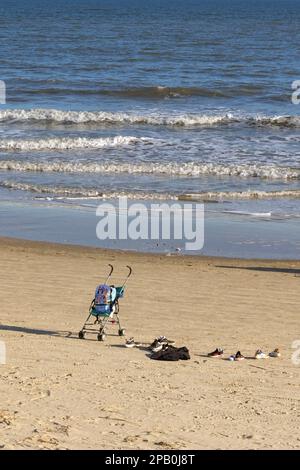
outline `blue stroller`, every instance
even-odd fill
[[[110,271],[104,283],[99,285],[96,289],[95,296],[91,303],[89,310],[89,314],[83,326],[78,335],[80,339],[84,339],[86,332],[97,333],[97,337],[98,341],[104,341],[106,337],[105,328],[109,323],[113,324],[117,324],[119,337],[125,335],[125,329],[122,329],[119,318],[119,301],[124,295],[125,285],[132,273],[132,268],[129,266],[125,266],[130,270],[122,286],[116,287],[113,285],[109,285],[108,282],[114,270],[113,266],[109,263]],[[90,317],[94,317],[94,322],[89,323]]]

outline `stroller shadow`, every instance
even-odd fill
[[[33,335],[50,336],[76,340],[83,341],[83,340],[78,338],[78,334],[70,331],[58,330],[59,331],[52,330],[48,330],[31,328],[0,324],[0,331],[4,331],[17,332],[25,334]],[[97,341],[97,339],[92,336],[88,338],[84,338],[84,341]],[[107,336],[112,337],[119,337],[119,334],[107,334]]]
[[[38,329],[23,327],[7,325],[0,324],[0,331],[5,331],[18,332],[26,334],[42,335],[49,336],[67,337],[71,337],[73,333],[69,331],[58,331],[48,330]]]

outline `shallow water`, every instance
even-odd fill
[[[100,219],[97,215],[90,200],[82,200],[70,205],[63,201],[53,203],[53,201],[41,202],[25,202],[22,198],[19,202],[0,201],[0,218],[6,222],[1,227],[1,235],[10,237],[105,248],[139,251],[162,254],[167,256],[200,255],[245,258],[286,259],[300,259],[300,245],[298,232],[299,222],[294,218],[283,219],[272,217],[267,213],[256,215],[251,213],[235,211],[228,216],[225,208],[223,213],[211,208],[205,207],[204,237],[204,248],[193,250],[187,249],[186,243],[195,241],[190,239],[164,239],[161,235],[156,239],[112,239],[100,240],[96,233],[96,227]],[[153,218],[148,201],[146,205],[148,212],[142,215],[142,223],[146,222],[150,228]],[[106,201],[114,205],[114,200]],[[116,213],[120,215],[117,208]],[[171,226],[171,233],[174,233]]]

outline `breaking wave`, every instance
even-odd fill
[[[169,200],[188,201],[217,202],[225,200],[232,200],[236,199],[243,200],[262,199],[285,198],[300,198],[300,190],[264,191],[257,190],[225,192],[220,191],[178,194],[149,192],[145,191],[137,191],[133,192],[127,191],[100,191],[96,188],[79,188],[59,186],[51,186],[18,182],[10,181],[0,181],[0,187],[8,189],[31,192],[41,194],[54,195],[55,197],[78,198],[93,198],[102,199],[109,198],[113,199],[125,196],[130,199],[141,199],[156,200],[154,199]]]
[[[288,168],[277,166],[262,166],[254,164],[250,165],[243,164],[239,165],[235,164],[227,165],[208,163],[197,163],[193,162],[181,163],[174,162],[158,163],[120,163],[102,162],[104,163],[55,161],[40,162],[13,160],[0,160],[0,170],[5,171],[31,172],[80,173],[119,174],[123,173],[132,174],[146,174],[189,177],[206,176],[233,176],[245,178],[254,177],[265,179],[300,179],[300,168]]]
[[[11,121],[15,122],[34,121],[51,123],[72,124],[140,124],[168,126],[207,126],[236,123],[259,126],[300,127],[300,116],[251,116],[235,115],[231,113],[217,114],[182,114],[184,115],[143,114],[102,112],[78,111],[65,111],[54,109],[33,109],[29,110],[15,109],[0,110],[0,122]]]
[[[86,148],[91,149],[98,149],[106,147],[115,147],[132,144],[143,143],[152,143],[154,139],[131,137],[133,136],[114,136],[116,137],[100,138],[86,138],[82,137],[78,138],[55,138],[32,140],[0,140],[0,150],[17,150],[28,151],[51,150],[57,150],[80,149]]]
[[[66,187],[58,186],[48,186],[9,181],[0,181],[0,187],[13,190],[25,191],[42,194],[56,195],[56,197],[77,198],[91,198],[102,199],[109,198],[113,199],[125,196],[129,199],[159,199],[163,200],[170,199],[178,199],[175,195],[164,193],[153,193],[142,191],[132,192],[128,191],[110,192],[105,192],[95,189]]]
[[[183,115],[165,116],[157,114],[141,115],[126,113],[94,112],[86,111],[64,111],[53,109],[43,109],[21,110],[18,109],[14,110],[4,110],[0,111],[0,121],[15,121],[13,122],[35,121],[51,123],[76,124],[141,124],[155,125],[176,126],[200,126],[231,122],[234,118],[230,114],[214,115]]]
[[[254,190],[242,191],[231,191],[225,192],[219,191],[196,193],[189,193],[178,196],[178,200],[187,201],[217,201],[238,199],[241,200],[264,199],[291,198],[300,198],[300,189],[298,190],[293,190],[271,191]]]

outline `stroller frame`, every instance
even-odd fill
[[[126,266],[129,270],[129,272],[123,283],[121,287],[115,287],[116,291],[116,298],[111,304],[110,312],[103,314],[100,313],[96,314],[94,310],[95,304],[95,299],[93,299],[90,305],[89,310],[89,314],[83,325],[83,326],[78,335],[80,339],[84,339],[86,332],[97,334],[98,341],[104,341],[106,337],[105,327],[110,323],[113,324],[117,324],[118,328],[118,332],[119,336],[125,336],[125,329],[122,328],[119,318],[119,299],[123,297],[125,286],[128,280],[132,273],[132,269],[130,266]],[[104,283],[107,284],[114,270],[113,266],[109,263],[110,271]],[[96,317],[94,322],[89,322],[91,316]]]

